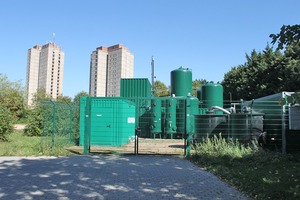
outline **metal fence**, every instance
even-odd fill
[[[206,137],[211,137],[214,135],[221,135],[226,138],[236,139],[243,143],[248,143],[251,141],[256,140],[263,146],[271,149],[280,150],[285,153],[288,150],[299,149],[300,145],[300,135],[299,129],[291,127],[290,125],[298,115],[294,114],[294,116],[290,114],[291,105],[286,104],[282,104],[282,102],[277,99],[275,100],[268,100],[236,101],[224,102],[225,112],[217,113],[212,110],[207,110],[200,115],[195,115],[195,132],[193,136],[195,141],[201,141]],[[292,110],[297,110],[296,108]],[[201,109],[201,102],[200,107]]]
[[[45,145],[52,146],[62,145],[69,144],[75,144],[79,137],[79,110],[78,106],[65,102],[59,102],[48,100],[50,101],[44,101],[40,102],[42,123],[41,125],[42,129],[42,141]]]
[[[185,99],[179,99],[175,102],[168,102],[166,98],[119,98],[121,97],[111,98],[87,97],[81,99],[80,110],[80,130],[80,144],[84,146],[84,153],[97,152],[108,152],[138,154],[184,154],[185,134]],[[167,103],[172,106],[172,112],[167,107]]]

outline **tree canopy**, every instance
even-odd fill
[[[158,80],[154,82],[154,91],[156,95],[157,96],[159,97],[171,95],[170,94],[168,87],[162,82]]]
[[[297,25],[283,25],[281,28],[280,32],[277,34],[270,34],[270,36],[269,36],[272,40],[272,44],[278,43],[277,50],[283,49],[287,46],[293,45],[299,43],[300,39],[300,25],[296,24]]]
[[[299,91],[300,83],[299,73],[300,69],[299,60],[295,59],[289,53],[283,54],[277,50],[274,51],[270,46],[267,46],[263,52],[258,52],[253,50],[250,55],[246,54],[247,63],[232,68],[229,72],[225,74],[222,84],[224,88],[224,94],[225,99],[229,99],[230,93],[233,99],[252,99],[269,95],[283,91]]]

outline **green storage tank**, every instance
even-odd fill
[[[151,93],[152,89],[151,85],[148,79],[146,78],[122,78],[120,82],[120,88],[121,88],[120,92],[120,96],[123,97],[130,97],[128,98],[135,97],[151,97]]]
[[[135,132],[135,107],[134,103],[125,99],[119,98],[110,98],[92,97],[88,97],[85,102],[86,106],[82,105],[81,108],[85,107],[84,108],[85,117],[80,121],[84,128],[84,132],[79,132],[82,139],[86,134],[90,135],[90,145],[118,146],[121,146],[128,143],[130,137],[134,136]],[[81,145],[83,145],[83,142],[81,138]],[[84,99],[82,99],[82,103],[84,104]]]
[[[170,99],[166,99],[165,112],[165,130],[166,134],[172,134],[176,133],[176,103],[176,99],[172,98],[168,98]]]
[[[171,71],[171,95],[180,96],[185,97],[192,94],[192,73],[191,69],[181,67],[176,70]]]
[[[151,121],[151,125],[150,127],[151,133],[155,138],[155,134],[161,134],[162,130],[161,127],[162,120],[161,122],[162,110],[162,106],[161,108],[162,102],[160,98],[154,98],[152,99],[151,100],[151,114],[152,112]]]
[[[201,96],[201,89],[198,89],[197,92],[197,97],[201,102],[202,98],[201,100],[202,97]]]
[[[187,100],[186,106],[187,106],[186,110],[187,114],[187,123],[186,125],[187,133],[194,133],[195,130],[194,125],[195,124],[194,115],[198,115],[199,113],[199,102],[198,98],[191,96],[189,97],[187,97],[186,102]]]
[[[202,84],[201,92],[202,108],[206,109],[210,109],[213,106],[218,106],[222,108],[223,108],[223,87],[221,84],[217,83],[210,82],[203,85]],[[224,112],[220,111],[216,111],[215,114],[221,114]]]

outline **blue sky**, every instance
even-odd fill
[[[64,95],[72,97],[82,90],[88,92],[90,53],[100,46],[110,46],[120,43],[129,48],[134,55],[134,78],[151,78],[151,56],[155,56],[155,74],[157,78],[168,86],[170,82],[170,72],[181,66],[192,69],[194,79],[205,79],[209,81],[222,81],[224,76],[232,67],[245,63],[245,54],[250,52],[254,49],[261,52],[271,41],[269,34],[279,32],[282,25],[288,25],[299,24],[300,20],[299,10],[300,6],[300,1],[296,0],[226,0],[106,0],[87,0],[83,1],[63,0],[40,1],[36,0],[0,0],[0,25],[1,29],[0,46],[0,73],[6,74],[11,81],[21,80],[25,86],[26,76],[27,50],[37,44],[43,45],[54,40],[51,34],[55,33],[55,43],[61,47],[65,53],[64,86]]]

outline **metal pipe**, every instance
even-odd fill
[[[222,111],[227,114],[231,114],[229,111],[221,107],[217,106],[212,106],[211,109],[216,109]]]

